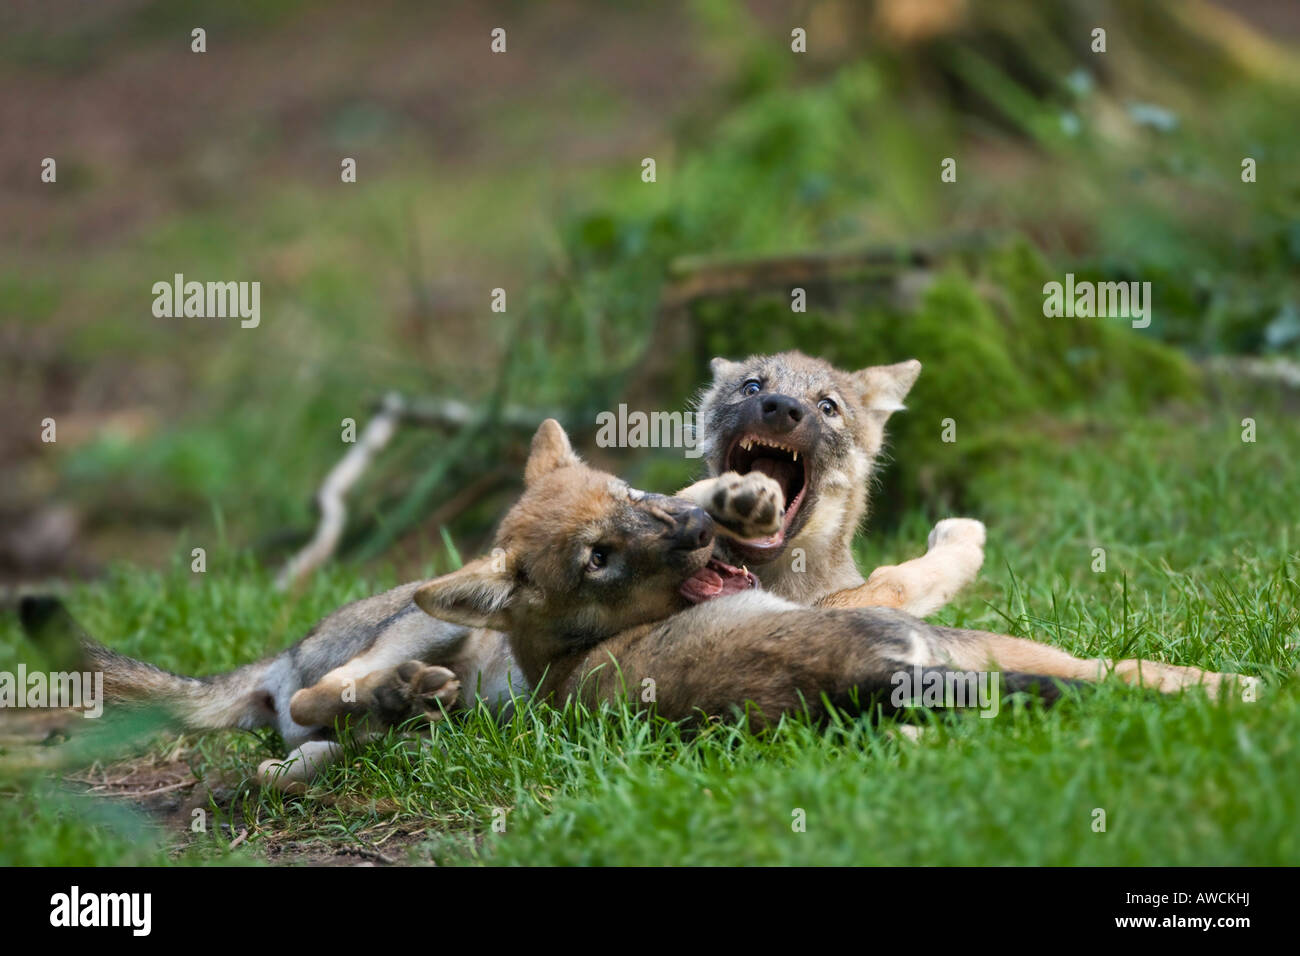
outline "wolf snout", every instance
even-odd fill
[[[693,551],[710,545],[714,537],[713,519],[700,507],[690,507],[673,514],[673,522],[667,534],[668,543],[673,550],[684,550]]]
[[[761,407],[761,418],[764,424],[777,432],[790,431],[800,423],[804,416],[803,404],[789,396],[778,394],[763,396]]]

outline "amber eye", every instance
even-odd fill
[[[835,402],[828,398],[824,398],[819,401],[818,406],[819,410],[825,415],[829,417],[836,415],[838,412],[838,407]]]
[[[748,379],[743,384],[741,388],[742,394],[747,396],[755,394],[762,390],[761,382],[757,379]]]
[[[595,547],[591,552],[586,566],[588,571],[596,571],[606,566],[608,559],[608,549],[601,547]]]

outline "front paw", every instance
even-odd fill
[[[967,547],[982,550],[986,540],[986,529],[982,522],[974,519],[962,518],[950,518],[939,521],[930,533],[928,540],[928,550],[934,550],[939,547]]]
[[[716,524],[739,538],[748,539],[767,537],[780,530],[784,516],[784,499],[780,483],[760,472],[739,473],[727,472],[715,479],[716,488],[708,499],[706,509]]]

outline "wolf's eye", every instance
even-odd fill
[[[819,401],[818,406],[819,410],[825,415],[829,417],[836,415],[838,412],[838,407],[834,401],[828,398],[824,398]]]
[[[750,379],[745,381],[741,388],[742,394],[747,396],[755,394],[762,390],[761,382],[757,379]]]
[[[586,567],[587,571],[596,571],[606,566],[609,554],[608,549],[601,547],[592,548]]]

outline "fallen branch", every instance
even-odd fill
[[[121,790],[109,793],[98,793],[105,788],[114,784],[106,784],[102,786],[91,787],[90,791],[103,796],[115,796],[128,797],[135,799],[174,791],[195,785],[199,781],[190,779],[143,791]]]
[[[332,556],[345,529],[347,511],[344,499],[347,493],[366,470],[375,456],[389,443],[402,416],[404,403],[400,396],[391,393],[384,399],[380,412],[368,423],[356,442],[325,478],[316,498],[321,518],[312,541],[289,560],[276,578],[275,587],[284,591],[313,571]]]
[[[449,398],[408,399],[391,392],[377,404],[375,414],[355,442],[325,478],[316,496],[320,517],[312,540],[289,559],[276,577],[275,587],[286,591],[333,557],[345,532],[347,517],[346,496],[403,424],[446,429],[460,433],[452,443],[444,447],[440,461],[417,481],[413,494],[414,504],[408,503],[390,528],[380,530],[363,549],[363,556],[372,556],[383,549],[412,519],[415,511],[473,440],[473,434],[480,432],[489,424],[520,436],[521,447],[526,447],[526,439],[545,417],[568,418],[563,413],[509,405],[489,410]],[[456,515],[502,482],[502,473],[493,471],[485,481],[473,483],[439,512],[442,517]]]
[[[462,429],[474,423],[482,414],[481,410],[455,399],[414,399],[406,402],[401,411],[401,421],[422,426]],[[497,424],[531,434],[544,419],[550,417],[560,419],[564,417],[561,412],[535,409],[514,405],[506,405],[499,410],[495,420]]]

